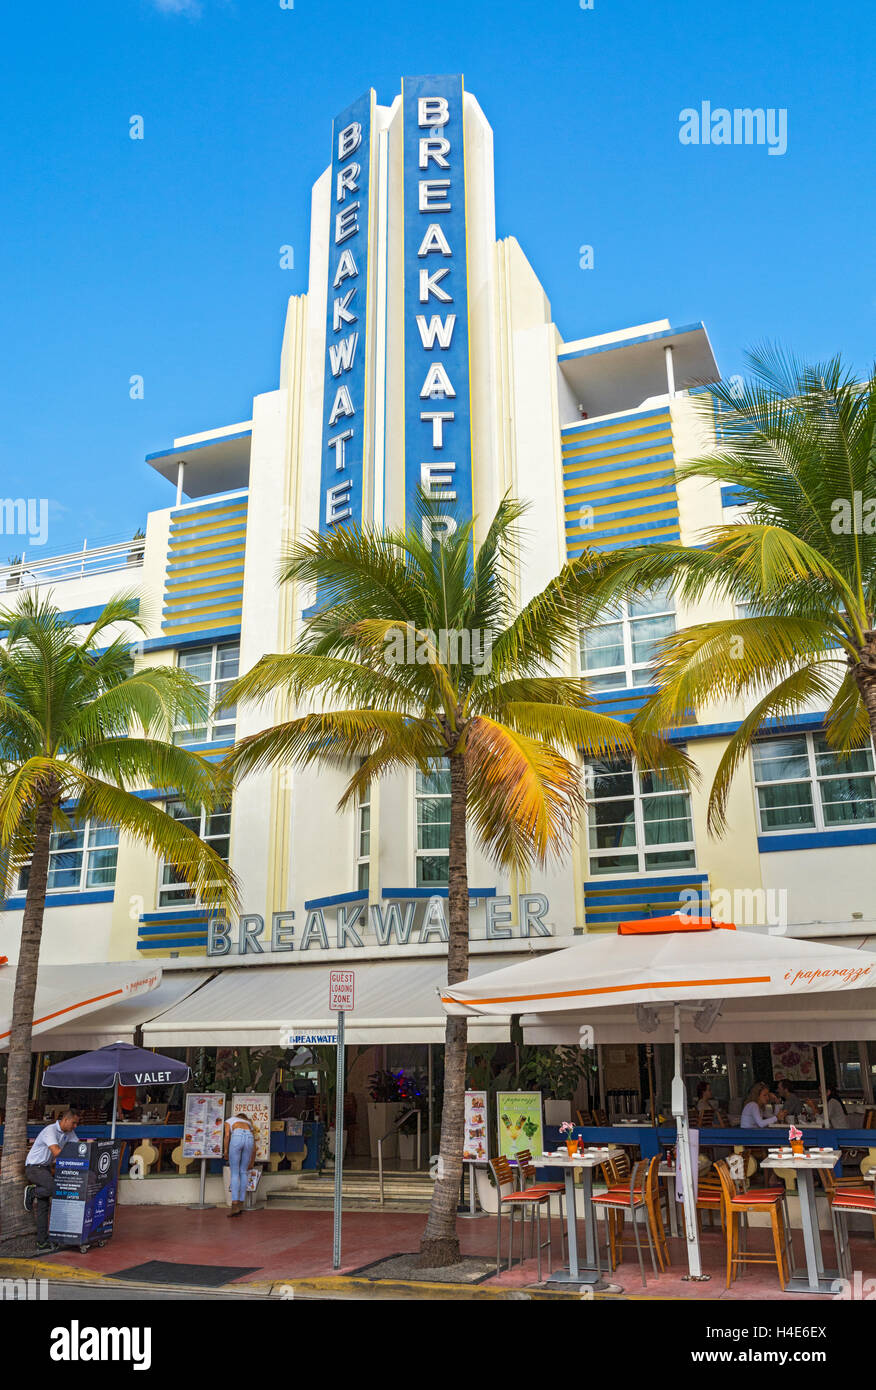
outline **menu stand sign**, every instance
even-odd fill
[[[465,1097],[463,1151],[463,1161],[469,1165],[469,1209],[464,1212],[460,1209],[458,1214],[469,1219],[486,1215],[483,1210],[478,1211],[475,1166],[489,1159],[488,1096],[486,1090],[466,1090]]]
[[[225,1093],[188,1093],[185,1098],[185,1109],[182,1148],[182,1159],[200,1159],[200,1180],[199,1201],[189,1209],[201,1210],[210,1208],[214,1205],[205,1202],[207,1161],[211,1159],[221,1159],[223,1154]]]

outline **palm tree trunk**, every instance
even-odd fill
[[[28,1150],[27,1115],[32,1058],[31,1045],[34,1007],[45,906],[54,799],[54,788],[44,793],[37,810],[33,848],[22,926],[19,956],[16,970],[9,1052],[2,1169],[0,1173],[0,1237],[4,1240],[32,1230],[32,1219],[24,1210],[22,1196],[25,1158]]]
[[[868,630],[865,634],[865,644],[860,653],[858,663],[852,667],[853,673],[869,720],[871,735],[876,746],[876,631]]]
[[[439,1154],[439,1176],[436,1180],[424,1235],[421,1242],[419,1264],[422,1268],[436,1268],[458,1263],[461,1258],[456,1220],[463,1170],[464,1106],[467,1054],[467,1018],[448,1016],[445,1033],[445,1070]],[[448,984],[467,978],[469,957],[469,910],[466,835],[467,805],[467,777],[463,754],[450,755],[451,784],[448,877],[449,940],[448,945]]]

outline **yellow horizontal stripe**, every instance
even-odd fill
[[[564,461],[574,457],[580,459],[597,459],[602,455],[606,453],[609,448],[613,450],[624,444],[624,440],[619,438],[611,444],[602,443],[589,445],[574,449],[568,448],[564,442],[562,453]],[[644,448],[659,442],[671,441],[672,435],[671,429],[667,428],[650,432],[646,435],[640,435],[629,439],[629,448],[634,449]]]
[[[217,561],[209,556],[195,565],[187,565],[183,569],[167,574],[166,581],[168,586],[185,584],[195,581],[203,582],[203,575],[215,573],[217,577],[233,574],[245,558],[242,553],[239,557],[222,557]]]
[[[641,471],[639,476],[671,469],[674,461],[674,452],[670,444],[667,457],[654,458],[652,453],[645,451],[638,453],[634,451],[604,459],[602,467],[595,469],[586,461],[575,460],[563,463],[563,481],[580,480],[587,486],[600,487],[605,478],[621,473],[629,480],[632,469],[621,465],[637,465]]]
[[[219,537],[207,538],[202,542],[195,540],[187,540],[181,541],[172,539],[169,546],[168,558],[172,561],[179,552],[184,552],[195,547],[208,546],[211,554],[225,553],[239,548],[246,541],[246,528]]]
[[[207,626],[205,619],[207,615],[194,617],[185,623],[168,620],[163,624],[163,636],[168,637],[199,632]],[[222,621],[222,627],[234,625],[235,619],[239,620],[242,614],[231,612],[228,618]]]
[[[600,484],[595,491],[571,481],[563,487],[566,503],[574,501],[576,497],[581,497],[581,504],[597,504],[615,499],[623,500],[626,495],[641,491],[647,480],[638,475],[625,484],[617,483],[604,486]],[[642,505],[647,505],[649,501],[659,501],[661,492],[675,496],[675,482],[671,479],[661,480],[660,491],[652,499],[644,498],[640,499]]]
[[[601,517],[598,513],[586,524],[582,521],[573,522],[571,517],[567,523],[566,530],[567,535],[616,529],[626,525],[633,525],[641,529],[654,522],[663,521],[678,517],[678,508],[672,503],[668,503],[658,511],[651,512],[647,516],[619,515],[609,513]]]
[[[225,524],[229,521],[246,516],[248,508],[246,499],[241,499],[240,503],[232,504],[220,511],[206,512],[192,512],[181,518],[171,521],[171,531],[175,533],[201,527],[217,524]]]
[[[620,464],[627,460],[620,459],[597,478],[589,479],[581,476],[581,471],[573,468],[563,468],[563,492],[570,488],[583,488],[588,492],[592,488],[606,488],[613,482],[636,482],[641,486],[659,474],[670,470],[673,466],[673,459],[658,459],[646,464],[638,460],[628,460],[640,464],[637,473],[630,473],[630,468],[620,468]],[[667,481],[666,486],[673,486]]]
[[[166,586],[166,598],[196,597],[200,594],[209,592],[218,585],[233,585],[234,589],[227,589],[227,595],[231,596],[235,590],[242,591],[243,578],[216,577],[207,582],[204,578],[193,578],[181,584],[169,579]]]
[[[637,429],[658,427],[665,423],[671,423],[671,414],[668,409],[664,409],[648,418],[625,418],[603,423],[590,421],[582,422],[581,428],[575,433],[568,432],[563,434],[563,443],[570,440],[585,440],[589,437],[601,437],[631,432]]]

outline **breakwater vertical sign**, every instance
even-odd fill
[[[319,530],[326,533],[343,524],[362,524],[366,422],[369,303],[369,260],[375,93],[371,89],[334,120],[331,174],[327,305]]]
[[[455,528],[454,516],[468,518],[472,513],[472,473],[464,135],[462,75],[405,77],[403,91],[405,416],[405,508],[408,524],[415,515],[419,488],[449,513],[440,526],[445,532]]]

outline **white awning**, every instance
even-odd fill
[[[195,1046],[280,1046],[291,1030],[323,1032],[336,1028],[337,1016],[329,1012],[329,965],[308,964],[225,969],[207,985],[143,1027],[143,1042],[146,1047]],[[429,959],[350,963],[355,972],[355,1009],[346,1017],[345,1038],[350,1045],[443,1043],[447,1021],[438,993],[446,984],[446,959],[435,957]],[[494,1017],[470,1020],[469,1035],[472,1043],[508,1042],[510,1018]],[[514,958],[492,956],[471,961],[472,974],[504,965]]]
[[[213,971],[165,971],[158,986],[145,997],[131,997],[97,1010],[84,1019],[52,1029],[50,1036],[42,1040],[40,1046],[54,1050],[77,1052],[90,1051],[117,1041],[134,1043],[136,1030],[174,1007],[208,981]]]
[[[65,965],[39,965],[32,1033],[43,1042],[46,1034],[61,1026],[68,1027],[74,1021],[94,1012],[148,994],[158,986],[162,977],[162,969],[135,962],[123,963],[81,963]],[[0,1051],[9,1048],[16,967],[13,963],[0,966]]]

